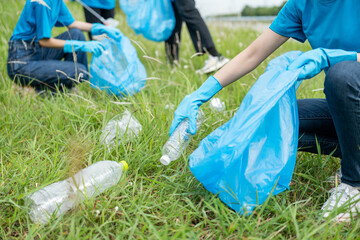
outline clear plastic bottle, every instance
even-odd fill
[[[225,108],[225,103],[223,102],[218,98],[212,98],[210,101],[210,108],[215,110],[219,112],[222,112]]]
[[[47,223],[51,216],[57,217],[74,207],[80,202],[87,198],[95,196],[103,192],[108,188],[118,183],[123,172],[127,170],[128,166],[124,160],[119,163],[112,161],[100,161],[78,172],[74,176],[62,181],[51,184],[35,192],[26,199],[27,204],[29,207],[29,215],[32,221],[38,223]]]
[[[102,132],[100,139],[101,142],[110,149],[115,146],[116,137],[122,138],[128,141],[132,140],[139,135],[142,129],[142,126],[136,118],[126,109],[122,114],[116,116],[109,121]]]
[[[182,152],[186,149],[190,142],[193,136],[193,135],[190,134],[189,129],[189,119],[185,119],[181,122],[180,122],[178,126],[174,131],[168,140],[164,145],[162,151],[163,156],[160,158],[160,162],[165,165],[169,165],[171,161],[172,162],[181,157]],[[198,111],[197,124],[197,128],[198,130],[204,120],[204,113],[200,110]]]

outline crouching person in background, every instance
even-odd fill
[[[9,50],[7,66],[9,77],[18,84],[24,86],[31,86],[35,91],[40,92],[46,89],[54,91],[57,90],[71,89],[75,83],[84,81],[89,79],[88,68],[87,52],[99,55],[105,50],[103,45],[99,42],[95,41],[86,41],[82,31],[86,31],[96,35],[105,33],[111,38],[118,38],[118,29],[107,27],[101,24],[93,24],[77,21],[73,17],[63,1],[64,0],[27,0],[24,8],[12,35],[9,42]],[[68,27],[69,30],[54,38],[51,37],[51,32],[54,26],[59,27]]]

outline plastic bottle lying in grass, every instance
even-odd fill
[[[222,112],[225,108],[225,103],[223,102],[218,98],[212,98],[210,101],[210,108],[215,110],[219,112]]]
[[[174,131],[168,140],[163,147],[162,152],[163,156],[160,158],[160,162],[165,165],[169,165],[171,161],[174,161],[179,158],[190,142],[193,136],[189,131],[189,121],[188,119],[184,119],[178,126]],[[197,128],[198,130],[204,120],[204,113],[200,110],[199,109],[197,120]]]
[[[120,138],[124,140],[129,141],[137,137],[140,133],[142,129],[142,125],[138,121],[127,109],[123,113],[116,116],[109,121],[102,132],[100,139],[100,141],[110,149],[114,147],[116,143],[116,137]]]
[[[123,173],[129,167],[125,161],[118,163],[114,161],[100,161],[78,172],[74,176],[62,181],[51,184],[37,191],[28,197],[27,197],[26,202],[29,207],[29,215],[32,221],[36,223],[47,223],[52,216],[57,217],[74,207],[83,200],[87,198],[93,197],[103,192],[110,187],[118,183]]]

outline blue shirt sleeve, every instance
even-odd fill
[[[46,6],[37,3],[33,3],[35,4],[34,13],[35,11],[35,15],[36,33],[37,39],[50,38],[51,38],[51,33],[52,29],[51,22],[51,9]]]
[[[60,9],[59,16],[57,22],[55,24],[56,27],[62,27],[71,25],[75,20],[67,7],[63,1],[62,2]]]
[[[279,34],[286,37],[290,37],[295,39],[301,42],[305,42],[307,38],[304,33],[302,25],[301,12],[297,5],[298,4],[302,2],[303,1],[293,0],[289,0],[282,9],[279,13],[278,15],[270,26],[270,29]]]

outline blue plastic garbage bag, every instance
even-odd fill
[[[271,61],[268,66],[265,73],[261,76],[246,95],[234,117],[202,140],[199,146],[190,157],[190,169],[196,178],[204,185],[206,189],[215,194],[219,194],[220,199],[231,208],[242,214],[250,214],[255,206],[263,203],[271,193],[275,195],[289,188],[296,160],[298,137],[298,115],[296,95],[297,80],[301,69],[288,71],[287,67],[302,52],[294,51],[285,54]]]
[[[138,58],[136,50],[133,46],[128,38],[122,34],[119,42],[105,38],[102,41],[106,50],[99,57],[93,56],[91,63],[90,72],[91,77],[90,82],[92,87],[107,91],[108,93],[117,95],[118,96],[123,96],[132,95],[140,91],[144,87],[147,76],[145,68]]]
[[[159,42],[167,40],[170,36],[175,26],[175,21],[176,23],[174,12],[170,0],[119,0],[121,8],[127,17],[127,21],[130,27],[134,30],[136,34],[142,34],[146,38],[150,40]]]

